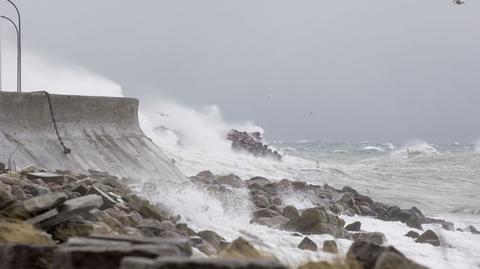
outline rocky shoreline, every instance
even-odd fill
[[[91,171],[87,174],[79,174],[68,171],[49,172],[33,167],[27,168],[17,173],[8,172],[0,165],[0,269],[52,268],[80,269],[87,268],[107,269],[206,268],[288,268],[270,253],[264,253],[241,237],[229,242],[215,231],[207,230],[194,231],[177,215],[160,203],[154,203],[140,196],[129,187],[133,182],[128,179],[120,179],[103,172]],[[192,184],[214,196],[227,195],[234,190],[246,190],[252,205],[252,223],[286,231],[303,238],[297,248],[308,251],[323,251],[339,256],[337,261],[312,262],[302,265],[298,269],[323,268],[427,268],[410,260],[392,246],[385,246],[385,237],[381,232],[363,232],[360,222],[346,224],[341,216],[367,216],[386,221],[399,221],[413,229],[406,235],[416,242],[440,246],[446,244],[431,230],[422,231],[422,225],[435,223],[447,230],[455,230],[453,223],[426,217],[418,208],[403,209],[377,202],[349,187],[338,190],[326,184],[322,186],[287,180],[273,181],[259,176],[244,181],[236,175],[215,175],[207,170],[189,178]],[[345,238],[354,242],[345,257],[341,257],[335,240],[326,240],[322,246],[318,246],[307,236],[327,233],[337,238]],[[285,203],[284,198],[293,193],[308,198],[315,207],[299,209]],[[479,233],[474,227],[466,227],[464,232]]]

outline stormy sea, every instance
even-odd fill
[[[418,207],[427,217],[438,218],[454,223],[455,229],[463,229],[469,226],[480,227],[480,188],[478,184],[480,172],[480,154],[478,144],[451,143],[446,145],[434,144],[419,140],[408,141],[402,144],[366,142],[352,143],[328,143],[314,141],[262,141],[283,156],[281,161],[266,157],[255,157],[245,151],[232,150],[230,141],[224,138],[229,128],[263,133],[263,129],[249,122],[233,124],[223,121],[218,107],[210,107],[202,112],[170,104],[161,107],[186,120],[180,121],[177,117],[163,118],[143,117],[143,128],[187,176],[193,176],[202,171],[207,170],[219,175],[235,174],[244,180],[258,176],[277,182],[286,179],[306,182],[318,185],[326,184],[339,189],[349,186],[377,201],[403,208]],[[251,223],[252,208],[246,197],[246,192],[233,190],[227,198],[210,197],[192,190],[179,188],[168,199],[163,196],[154,198],[179,212],[193,228],[217,230],[229,240],[242,236],[254,243],[257,247],[276,256],[284,263],[293,267],[308,261],[329,259],[326,253],[300,250],[296,247],[302,239],[288,232]],[[383,221],[376,218],[355,215],[351,216],[343,215],[346,224],[360,220],[363,230],[385,233],[387,245],[393,245],[408,257],[431,268],[478,268],[480,264],[480,235],[458,230],[448,231],[438,224],[424,224],[422,228],[434,230],[444,244],[440,247],[417,243],[405,235],[411,228],[398,221]],[[301,209],[314,207],[312,197],[292,192],[282,198],[285,203]],[[341,253],[345,255],[352,242],[345,239],[336,239]],[[314,235],[310,237],[317,245],[334,238],[329,235]],[[228,207],[222,199],[227,200]]]

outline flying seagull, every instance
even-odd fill
[[[464,1],[460,0],[453,0],[452,2],[457,5],[463,5],[464,3]]]
[[[158,112],[156,113],[160,114],[161,117],[168,117],[168,114],[162,112]]]

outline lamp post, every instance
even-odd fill
[[[18,46],[18,42],[20,42],[20,33],[19,29],[13,20],[5,16],[0,16],[2,18],[10,22],[14,27],[16,31],[17,36],[17,92],[20,93],[21,91],[21,87],[20,83],[21,79],[19,79],[19,76],[21,72],[21,70],[19,67],[20,61],[19,63],[18,59],[21,59],[21,57],[19,57],[20,51],[20,46]],[[0,75],[1,77],[1,73]]]
[[[22,52],[21,31],[21,17],[20,12],[17,6],[11,0],[7,0],[15,9],[17,13],[18,19],[18,28],[17,26],[15,27],[17,31],[17,92],[20,93],[22,88]]]

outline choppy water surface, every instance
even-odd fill
[[[469,220],[473,223],[480,223],[480,154],[476,152],[474,145],[431,145],[419,142],[404,146],[397,146],[390,144],[374,144],[370,143],[348,144],[327,144],[311,142],[276,143],[276,145],[288,154],[304,158],[311,161],[312,168],[302,168],[299,172],[304,178],[313,183],[326,183],[339,187],[347,185],[352,186],[362,192],[388,204],[394,204],[407,208],[414,206],[421,208],[425,213],[432,215],[447,215],[452,218],[457,219]]]
[[[328,184],[339,188],[348,185],[376,200],[404,208],[419,207],[428,217],[436,217],[454,222],[457,228],[463,228],[470,224],[480,228],[480,188],[478,183],[480,178],[480,155],[473,145],[432,145],[422,142],[411,143],[406,146],[387,144],[364,143],[352,144],[328,144],[313,142],[279,142],[271,144],[285,154],[282,162],[253,157],[247,154],[235,153],[224,147],[191,148],[163,146],[167,153],[185,174],[193,175],[203,170],[210,170],[216,174],[234,173],[245,179],[255,176],[263,176],[273,180],[289,179],[307,181],[314,184]],[[234,193],[227,199],[234,201],[235,209],[222,206],[226,202],[192,189],[187,189],[183,186],[174,186],[172,191],[166,191],[157,199],[166,204],[182,215],[189,224],[197,230],[210,229],[217,231],[231,241],[240,235],[246,238],[259,248],[276,256],[283,262],[293,268],[304,262],[334,258],[323,252],[302,251],[296,247],[302,238],[294,237],[291,233],[249,223],[253,209],[248,202],[248,194],[243,192]],[[424,229],[433,229],[445,244],[445,247],[436,247],[426,244],[418,244],[403,235],[412,229],[399,222],[386,222],[367,217],[353,217],[341,216],[349,223],[356,220],[361,220],[363,230],[383,232],[387,238],[387,244],[395,246],[408,257],[431,268],[480,268],[480,235],[455,231],[446,231],[435,225],[425,225]],[[284,201],[301,209],[313,206],[305,197],[284,197]],[[343,254],[348,250],[351,241],[340,238],[337,242]],[[311,239],[321,246],[324,240],[333,238],[328,235],[311,235]]]

